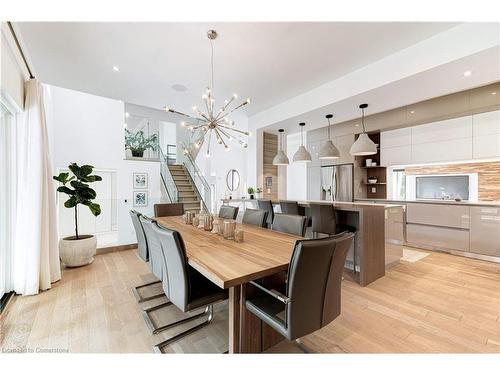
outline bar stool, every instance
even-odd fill
[[[275,215],[272,202],[271,200],[259,199],[257,200],[258,208],[267,212],[267,218],[266,223],[268,228],[271,228],[272,224],[274,220],[274,215]]]
[[[317,238],[319,233],[330,235],[336,235],[345,232],[349,232],[355,234],[356,228],[349,225],[338,224],[335,209],[332,204],[310,204],[310,210],[312,222],[312,230],[313,238]],[[353,259],[353,274],[356,274],[356,237],[354,234]]]

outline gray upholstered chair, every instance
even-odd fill
[[[166,329],[191,321],[200,317],[207,316],[206,320],[154,346],[156,352],[161,352],[162,348],[179,339],[207,325],[211,322],[213,315],[213,304],[227,298],[227,291],[218,287],[188,264],[183,240],[180,234],[176,231],[161,227],[157,223],[153,225],[153,232],[156,234],[161,245],[163,265],[164,270],[162,284],[166,296],[175,306],[183,312],[188,312],[205,306],[204,312],[173,322],[162,327],[162,330]]]
[[[282,214],[276,213],[272,226],[272,230],[288,233],[303,237],[306,229],[307,217],[298,215],[294,215]]]
[[[299,206],[297,201],[285,200],[280,200],[280,207],[281,213],[285,214],[294,215],[307,216],[305,213],[305,208],[301,206]],[[307,217],[306,225],[307,227],[311,226],[311,221],[310,217]]]
[[[225,205],[220,208],[218,217],[219,216],[220,218],[229,219],[234,219],[234,221],[237,217],[239,209],[239,207],[235,207],[227,205]]]
[[[346,232],[356,233],[356,228],[348,225],[338,224],[335,209],[332,204],[310,204],[310,212],[312,220],[312,230],[313,238],[317,237],[319,233],[330,235],[340,234]],[[353,246],[353,273],[356,273],[356,238],[354,235]]]
[[[255,225],[261,227],[266,227],[266,222],[268,213],[266,211],[262,210],[250,209],[246,209],[243,215],[242,222],[242,223],[247,224]]]
[[[149,251],[149,261],[152,272],[160,281],[163,280],[164,275],[163,262],[163,256],[160,242],[152,227],[158,223],[153,219],[151,219],[143,215],[140,215],[139,219],[144,231]],[[143,317],[145,320],[147,325],[153,334],[160,332],[164,329],[164,326],[156,326],[154,322],[151,318],[150,313],[172,304],[172,302],[168,301],[163,303],[143,309]],[[162,293],[157,296],[166,296]]]
[[[248,310],[289,340],[296,340],[321,328],[333,321],[341,312],[341,283],[345,260],[348,250],[351,245],[353,235],[349,233],[325,238],[302,240],[296,242],[288,270],[288,279],[283,294],[275,290],[270,290],[260,283],[250,282],[263,292],[247,299],[245,305]]]
[[[150,257],[148,245],[143,227],[140,220],[141,215],[138,211],[131,210],[130,214],[135,231],[138,245],[138,254],[140,258],[146,262],[148,262]],[[162,294],[157,294],[146,297],[142,297],[139,292],[139,288],[140,289],[156,284],[160,283],[162,281],[155,281],[147,283],[132,288],[132,290],[138,302],[143,302],[158,298],[164,295]]]
[[[259,209],[264,210],[267,212],[267,219],[266,223],[268,228],[271,228],[274,218],[274,210],[273,205],[271,200],[259,199],[257,201],[258,207]]]
[[[280,205],[281,213],[285,214],[294,215],[302,215],[299,210],[298,202],[297,201],[285,200],[281,200],[279,201]]]
[[[159,204],[154,204],[154,213],[155,217],[180,216],[184,214],[184,204],[182,203],[161,203]]]

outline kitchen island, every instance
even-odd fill
[[[371,200],[362,200],[358,203],[387,204],[402,204],[405,208],[405,243],[412,246],[432,250],[442,251],[462,256],[486,260],[500,263],[500,202],[488,201],[457,201],[435,200],[407,200],[403,201],[389,200]]]
[[[333,205],[336,211],[338,223],[348,225],[356,228],[354,245],[349,252],[345,267],[351,270],[356,266],[355,279],[361,286],[365,286],[385,275],[386,268],[398,263],[403,254],[404,227],[403,206],[399,204],[390,204],[363,202],[335,202],[320,200],[310,200],[306,201],[298,201],[299,206],[304,208],[306,216],[311,203]],[[255,208],[258,201],[248,199],[225,199],[222,204],[229,205],[238,205],[244,210],[249,203]],[[273,202],[277,207],[275,212],[279,212],[279,202]]]

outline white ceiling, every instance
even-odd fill
[[[167,105],[181,111],[188,111],[191,105],[199,103],[202,90],[209,84],[209,68],[210,46],[205,32],[212,27],[218,31],[219,37],[215,42],[215,91],[217,100],[222,100],[236,91],[242,98],[251,97],[253,102],[246,109],[248,115],[252,115],[329,81],[335,79],[455,26],[455,23],[353,23],[184,23],[28,23],[16,23],[38,79],[46,83],[160,109]],[[173,90],[171,85],[183,85],[188,88],[183,93]],[[119,66],[119,72],[114,72],[112,66]]]

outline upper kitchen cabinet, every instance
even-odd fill
[[[500,111],[493,111],[473,115],[473,157],[476,159],[499,157],[500,155]]]
[[[381,133],[380,147],[381,151],[381,166],[403,165],[411,163],[411,128],[402,128]]]

